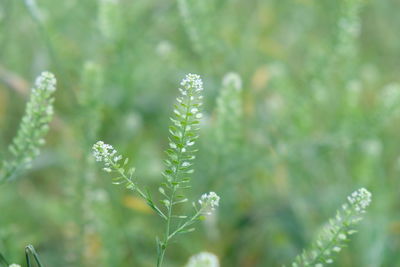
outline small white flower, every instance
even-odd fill
[[[353,206],[355,210],[362,213],[368,207],[371,202],[371,193],[367,190],[364,188],[360,188],[362,189],[357,190],[351,194],[348,198],[349,203]]]
[[[56,86],[55,88],[56,82],[56,80],[55,75],[49,72],[45,71],[40,74],[40,76],[36,79],[35,84],[37,89],[40,90],[52,92],[56,90]]]
[[[215,208],[219,206],[220,197],[214,192],[209,192],[211,193],[206,193],[202,195],[199,201],[198,201],[201,206],[201,208],[205,210],[206,212],[206,214],[210,214],[210,209],[211,211],[215,210]]]
[[[117,155],[117,151],[111,145],[107,144],[102,141],[98,141],[97,143],[93,145],[93,155],[98,162],[103,162],[105,167],[102,169],[107,172],[111,172],[112,170],[112,166],[117,164],[122,158],[122,156],[121,155]]]
[[[177,147],[178,146],[174,143],[172,142],[169,144],[172,149],[176,149]]]
[[[188,146],[192,146],[196,143],[193,141],[189,141],[185,144]]]
[[[193,91],[202,91],[203,89],[203,83],[199,75],[189,73],[191,74],[187,74],[185,78],[182,80],[181,85],[183,87],[181,91],[183,95],[183,93],[192,88],[195,90]]]
[[[201,253],[194,255],[191,257],[185,267],[218,267],[220,266],[219,261],[217,256],[211,253],[207,252],[201,252]]]
[[[191,165],[189,162],[186,161],[182,163],[182,167],[187,167]]]
[[[9,267],[22,267],[18,264],[12,263],[14,264],[9,265]]]

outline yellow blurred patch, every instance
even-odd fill
[[[268,69],[266,65],[259,67],[254,73],[252,77],[252,87],[256,89],[257,90],[259,90],[265,87],[270,77]]]
[[[272,40],[267,36],[262,36],[264,37],[260,37],[259,41],[257,44],[257,48],[266,55],[273,56],[274,58],[281,59],[285,57],[285,53],[284,46],[274,40]]]
[[[394,233],[398,233],[396,234],[400,233],[400,221],[396,221],[390,224],[390,231]]]
[[[101,239],[99,235],[94,232],[90,232],[92,233],[86,233],[85,237],[84,255],[84,259],[88,266],[91,262],[93,264],[96,260],[100,260],[99,259],[98,255],[101,255],[102,245]],[[89,266],[93,266],[95,265],[91,265]]]
[[[286,165],[282,164],[280,164],[276,166],[273,178],[276,190],[282,195],[287,195],[289,194],[288,181],[288,174]]]
[[[148,206],[144,200],[140,198],[132,196],[125,196],[123,202],[126,207],[127,207],[140,212],[144,213],[149,214],[153,213],[152,209]]]

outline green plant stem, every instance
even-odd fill
[[[203,210],[198,210],[194,216],[189,220],[185,222],[182,226],[178,227],[173,233],[169,235],[168,240],[170,239],[178,233],[183,230],[195,220],[199,217],[202,211]]]
[[[167,220],[167,218],[165,214],[156,206],[155,206],[149,198],[138,186],[133,183],[130,177],[126,176],[124,171],[118,166],[114,163],[110,157],[108,157],[109,162],[110,162],[113,169],[117,171],[129,184],[133,184],[134,186],[129,188],[132,190],[138,192],[138,193],[154,211],[162,217],[162,218]]]
[[[169,233],[169,227],[168,222],[167,220],[166,236],[167,236],[163,243],[161,248],[161,252],[157,261],[157,267],[161,267],[167,246],[168,242],[178,233],[183,230],[200,216],[202,210],[198,210],[195,215],[192,216],[192,217],[170,234]],[[171,218],[171,216],[168,217]]]
[[[25,249],[25,254],[28,267],[32,267],[31,261],[30,259],[30,255],[32,255],[35,261],[37,266],[39,267],[43,267],[43,265],[40,260],[39,257],[34,248],[32,245],[27,245]]]
[[[179,173],[179,168],[181,164],[182,158],[182,146],[179,150],[179,152],[176,167],[177,165],[172,183],[173,186],[171,195],[169,199],[167,220],[165,234],[165,238],[160,247],[161,251],[158,256],[157,263],[157,267],[161,267],[163,262],[164,257],[168,242],[173,236],[170,235],[170,230],[172,214],[173,204],[175,195],[177,188],[178,185],[174,185],[178,177]],[[182,134],[182,143],[185,143],[186,129],[187,124],[191,105],[191,101],[189,97],[186,109],[186,114],[183,126],[184,126]],[[178,231],[174,231],[174,235],[176,232]]]

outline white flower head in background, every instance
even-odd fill
[[[157,44],[156,49],[157,54],[161,56],[166,56],[170,55],[170,54],[173,50],[173,45],[167,40],[162,40]]]
[[[218,267],[220,266],[219,261],[217,256],[209,252],[201,252],[201,253],[194,255],[191,257],[185,267]]]
[[[218,208],[220,197],[214,192],[209,192],[211,193],[206,193],[202,195],[198,202],[201,206],[201,208],[204,212],[205,214],[210,215],[212,210],[213,212],[217,206]]]
[[[390,109],[391,108],[395,108],[397,107],[400,100],[400,84],[398,83],[391,83],[387,85],[381,90],[382,94],[381,92],[380,100],[383,106]]]
[[[242,80],[238,73],[233,72],[229,72],[223,77],[222,84],[225,87],[231,86],[235,89],[239,91],[242,89]]]
[[[371,201],[371,193],[367,190],[364,188],[362,188],[358,190],[353,192],[349,197],[348,195],[348,200],[351,205],[355,207],[354,208],[357,212],[364,213],[366,208],[370,205]]]
[[[18,264],[12,263],[14,264],[9,265],[9,267],[22,267]]]

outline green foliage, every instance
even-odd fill
[[[398,1],[332,0],[247,0],[179,0],[175,1],[149,0],[27,1],[1,0],[0,8],[0,145],[3,149],[1,164],[16,160],[6,148],[15,135],[29,91],[29,79],[43,69],[52,69],[57,75],[57,115],[48,136],[49,143],[33,161],[34,171],[24,174],[30,178],[0,185],[0,252],[13,262],[24,263],[22,248],[28,243],[34,244],[46,265],[63,267],[154,266],[156,261],[154,236],[159,236],[160,256],[166,239],[167,218],[171,183],[159,173],[177,166],[164,151],[171,141],[178,144],[167,128],[177,80],[187,72],[202,73],[205,90],[197,134],[201,136],[193,146],[196,158],[188,161],[196,171],[187,175],[178,172],[178,182],[190,176],[190,183],[179,183],[175,201],[189,199],[186,203],[173,205],[170,229],[172,233],[197,213],[189,203],[204,192],[215,191],[223,200],[223,204],[210,216],[200,216],[202,220],[185,229],[198,229],[189,235],[175,235],[168,243],[163,266],[181,266],[192,255],[207,251],[217,256],[223,266],[277,266],[290,262],[307,247],[306,254],[319,248],[309,243],[321,237],[324,243],[333,236],[317,230],[333,213],[350,188],[364,187],[374,193],[374,204],[368,208],[368,216],[356,226],[358,231],[338,254],[332,252],[333,266],[400,266],[398,195],[400,169],[398,127],[400,120],[400,95],[398,63],[400,56]],[[113,177],[121,177],[118,169],[123,168],[126,177],[115,182],[135,185],[143,194],[113,186],[97,166],[89,148],[99,139],[111,141],[121,155],[130,157],[126,166],[122,158]],[[223,81],[232,81],[240,76],[241,88]],[[209,203],[215,195],[206,194],[200,203]],[[129,171],[131,166],[137,167],[131,178]],[[329,224],[321,229],[333,229]],[[166,169],[165,160],[171,162]]]

